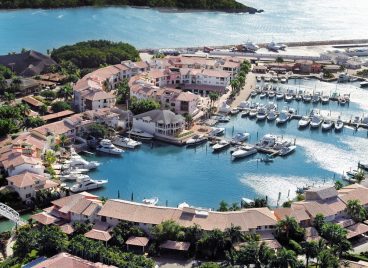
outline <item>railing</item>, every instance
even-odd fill
[[[12,221],[18,225],[20,225],[24,224],[24,222],[20,217],[19,213],[10,207],[2,203],[0,203],[0,214],[8,219]]]

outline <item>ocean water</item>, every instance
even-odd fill
[[[229,202],[239,202],[242,197],[253,198],[267,196],[271,205],[277,205],[278,194],[281,193],[280,203],[295,196],[295,189],[307,185],[315,185],[332,184],[335,180],[340,179],[343,173],[356,168],[358,161],[367,161],[368,135],[367,130],[356,131],[350,128],[346,128],[340,133],[306,129],[301,131],[297,129],[298,120],[293,120],[282,126],[276,126],[275,122],[264,122],[260,123],[248,118],[243,118],[239,115],[231,118],[231,122],[218,125],[226,128],[226,137],[231,137],[238,132],[250,132],[249,143],[255,144],[265,134],[275,134],[296,143],[297,148],[294,153],[286,157],[277,157],[273,163],[267,164],[260,162],[261,154],[235,162],[231,160],[230,149],[215,155],[208,144],[192,149],[159,143],[143,145],[141,149],[133,151],[128,151],[121,157],[115,157],[99,155],[87,157],[101,162],[102,166],[90,174],[91,178],[105,179],[109,180],[108,186],[94,193],[111,198],[117,198],[119,193],[121,198],[130,200],[132,192],[136,201],[140,201],[144,198],[156,196],[160,198],[160,204],[165,205],[175,206],[184,201],[192,205],[216,208],[221,200]],[[323,88],[325,92],[336,90],[341,93],[349,92],[351,96],[350,105],[340,106],[333,102],[328,105],[319,105],[299,103],[295,101],[289,104],[282,101],[276,101],[280,110],[285,106],[293,107],[302,115],[313,109],[320,109],[322,113],[331,113],[349,119],[352,115],[361,116],[368,111],[362,102],[368,98],[368,91],[359,88],[351,84],[340,85],[324,83],[311,80],[300,80],[300,87],[311,90]],[[292,80],[284,87],[299,88],[299,80]],[[251,101],[268,103],[269,99],[261,100],[257,97]]]
[[[154,9],[141,9],[126,7],[113,7],[95,8],[91,7],[70,9],[38,10],[29,9],[25,10],[0,11],[0,54],[5,54],[11,51],[19,51],[23,48],[33,49],[45,52],[50,49],[84,40],[95,39],[105,39],[128,42],[140,48],[181,47],[198,45],[210,45],[235,44],[248,40],[256,42],[316,40],[328,39],[367,38],[368,17],[366,15],[368,8],[368,1],[354,0],[348,1],[342,0],[330,1],[308,0],[301,1],[283,0],[241,0],[241,2],[266,11],[262,14],[232,14],[217,12],[164,12]]]

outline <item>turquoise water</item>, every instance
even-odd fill
[[[290,0],[242,0],[243,3],[265,10],[264,13],[252,15],[248,14],[231,14],[216,12],[162,12],[152,9],[120,8],[111,7],[101,8],[87,8],[44,10],[32,10],[0,11],[0,55],[12,51],[19,51],[23,48],[45,51],[62,45],[90,39],[106,39],[129,42],[140,48],[151,47],[178,47],[200,45],[234,44],[247,40],[257,42],[309,40],[355,38],[367,38],[368,15],[366,16],[368,1],[354,0],[349,1],[341,0],[332,1],[306,0],[297,2]]]
[[[347,128],[341,133],[329,132],[308,129],[301,131],[297,129],[297,120],[289,122],[286,126],[278,127],[273,123],[264,122],[260,124],[253,120],[241,118],[240,115],[232,118],[231,122],[219,125],[226,127],[226,136],[231,137],[233,133],[244,131],[251,133],[250,143],[255,143],[259,138],[268,133],[280,135],[291,141],[296,140],[297,149],[295,153],[285,158],[278,157],[273,163],[266,165],[256,160],[263,156],[258,154],[250,158],[235,162],[231,161],[230,150],[214,155],[208,144],[192,149],[164,144],[155,144],[153,148],[149,145],[143,145],[141,149],[134,151],[127,151],[123,157],[95,156],[88,158],[102,162],[102,167],[89,175],[93,178],[109,179],[109,184],[104,188],[94,193],[112,198],[117,198],[119,190],[121,198],[130,199],[133,191],[135,200],[140,201],[146,197],[158,196],[163,205],[168,201],[169,206],[175,206],[184,201],[196,206],[216,207],[221,200],[225,200],[229,202],[239,202],[241,197],[253,198],[257,196],[268,196],[271,204],[276,205],[278,193],[281,192],[281,200],[287,199],[289,193],[292,198],[297,187],[313,184],[333,183],[334,179],[341,178],[341,174],[356,166],[358,161],[366,159],[368,142],[366,130],[356,132]],[[350,92],[352,101],[349,106],[339,106],[333,102],[328,105],[316,105],[293,102],[290,106],[297,109],[303,114],[313,108],[318,108],[328,111],[337,112],[347,119],[352,115],[361,115],[367,111],[363,100],[368,97],[368,92],[351,85],[339,86],[338,91],[342,93]],[[336,90],[336,85],[312,81],[301,80],[301,88],[323,88],[326,92]],[[295,88],[299,87],[299,82],[291,80],[289,86]],[[280,109],[286,104],[282,102],[278,102]],[[263,102],[256,97],[255,102]]]
[[[13,227],[15,227],[15,224],[11,221],[5,219],[1,219],[0,222],[0,233],[3,232],[12,230]],[[30,217],[33,214],[28,213],[26,214],[21,215],[21,218],[25,221],[27,221]]]

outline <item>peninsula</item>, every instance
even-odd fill
[[[65,8],[70,7],[93,6],[105,6],[109,5],[126,6],[153,7],[151,8],[172,8],[183,9],[220,11],[229,12],[245,12],[254,13],[259,12],[257,9],[247,6],[234,0],[210,0],[206,1],[188,0],[138,0],[140,1],[132,0],[70,0],[58,1],[40,0],[36,1],[20,0],[16,1],[0,0],[0,9],[38,8]]]

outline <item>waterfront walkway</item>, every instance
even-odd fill
[[[236,96],[234,101],[231,104],[232,107],[235,108],[243,101],[248,100],[249,96],[250,98],[251,91],[255,89],[256,85],[256,77],[254,73],[249,72],[247,75],[244,88],[240,91],[239,95]]]

